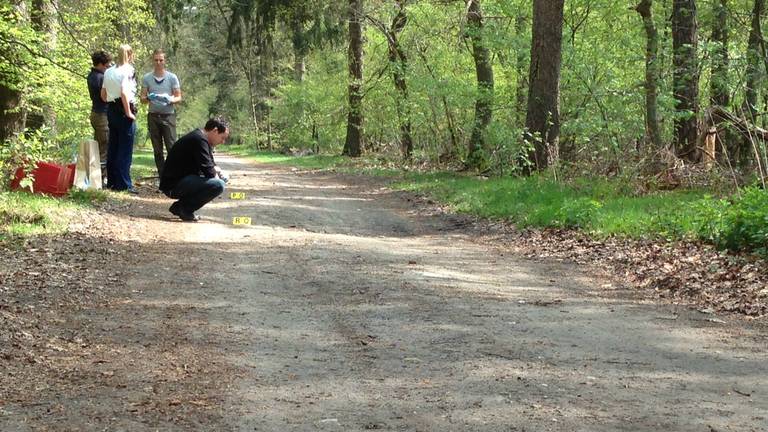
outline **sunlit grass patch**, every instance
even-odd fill
[[[78,206],[76,202],[23,192],[0,192],[0,240],[12,236],[23,236],[58,233],[63,232],[66,228],[69,217]]]
[[[693,233],[683,224],[689,217],[686,212],[690,212],[684,204],[701,199],[705,194],[693,191],[668,192],[639,196],[626,196],[618,189],[614,190],[601,186],[595,181],[595,187],[574,187],[541,177],[517,178],[484,178],[461,176],[454,174],[409,174],[392,184],[395,188],[425,193],[448,205],[455,211],[490,218],[507,220],[522,228],[533,227],[576,228],[599,236],[616,235],[633,237],[666,236],[666,232],[660,230],[660,225],[681,224],[676,234],[677,238]]]
[[[157,176],[156,166],[155,165],[153,151],[150,149],[134,149],[133,158],[131,168],[131,177],[134,181],[138,179]]]
[[[68,223],[79,209],[90,207],[95,203],[103,202],[107,200],[109,196],[107,192],[100,190],[80,190],[73,187],[66,196],[59,198],[25,192],[0,192],[0,241],[12,236],[28,236],[58,234],[66,231]]]

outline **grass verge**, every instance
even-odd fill
[[[17,236],[47,235],[60,233],[65,231],[69,220],[76,209],[81,208],[87,198],[82,193],[73,199],[61,199],[22,192],[0,192],[0,242],[10,237]]]

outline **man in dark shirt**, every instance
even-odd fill
[[[100,94],[104,77],[104,73],[111,63],[112,59],[110,55],[104,51],[96,51],[91,55],[93,67],[87,77],[87,81],[89,93],[92,103],[92,107],[90,116],[90,120],[94,133],[94,138],[98,143],[99,147],[100,159],[103,167],[106,162],[106,156],[108,145],[109,130],[108,125],[107,114],[108,106],[106,102],[102,100]]]
[[[215,118],[207,121],[203,129],[197,129],[185,135],[175,142],[169,152],[161,175],[160,190],[169,197],[178,200],[170,206],[169,211],[184,221],[196,222],[200,218],[194,212],[223,193],[225,181],[220,178],[213,157],[212,149],[225,141],[229,134],[229,126],[223,119]]]

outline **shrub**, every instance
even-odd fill
[[[768,192],[757,187],[751,187],[743,190],[742,195],[728,200],[716,200],[706,199],[694,203],[693,233],[699,238],[712,243],[721,249],[753,251],[764,255],[768,254]]]

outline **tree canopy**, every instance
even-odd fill
[[[763,89],[768,60],[762,31],[764,0],[638,1],[636,5],[606,0],[578,0],[567,2],[507,0],[425,1],[414,0],[329,2],[318,0],[141,0],[117,3],[100,0],[0,0],[0,129],[2,169],[9,169],[12,160],[31,155],[71,154],[73,144],[90,135],[87,119],[89,104],[84,76],[89,72],[90,53],[98,48],[113,52],[120,43],[130,43],[138,54],[137,70],[150,70],[151,49],[166,49],[169,68],[180,77],[186,100],[180,111],[180,129],[194,128],[214,113],[231,118],[234,142],[266,149],[287,147],[346,154],[377,154],[408,163],[449,164],[502,174],[573,168],[583,172],[613,174],[647,160],[657,171],[660,164],[697,163],[709,154],[704,142],[711,129],[717,137],[713,159],[748,174],[765,178],[766,147],[762,137],[768,100]]]

